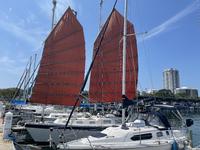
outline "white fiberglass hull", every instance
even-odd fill
[[[185,136],[180,136],[180,135],[176,137],[172,136],[173,131],[167,130],[159,130],[155,127],[147,126],[142,125],[143,121],[144,120],[136,120],[132,123],[127,123],[125,127],[125,125],[116,127],[111,127],[107,128],[101,132],[101,134],[94,136],[88,136],[90,137],[80,139],[65,143],[64,144],[62,143],[57,146],[59,150],[60,149],[81,150],[105,150],[109,149],[114,150],[171,150],[173,144],[175,140],[178,145],[179,145],[179,150],[183,148],[183,144],[185,140]],[[175,134],[181,133],[178,129],[178,131],[174,130]],[[140,122],[141,127],[135,127],[136,124],[137,126]]]
[[[58,148],[58,149],[62,149],[65,150],[63,149],[76,150],[94,150],[92,149],[99,150],[109,150],[107,149],[112,150],[171,150],[172,146],[172,144],[170,143],[166,143],[158,144],[160,143],[144,144],[140,144],[132,145],[129,143],[123,144],[125,143],[111,144],[107,144],[103,143],[105,144],[91,145],[93,144],[89,145],[64,145],[60,144]]]
[[[64,130],[64,126],[60,125],[53,125],[55,126],[49,125],[31,125],[27,126],[26,127],[26,128],[31,137],[33,138],[34,142],[44,144],[49,142],[50,137],[51,135],[51,142],[56,144],[56,145],[60,142],[67,142],[81,138],[87,137],[87,136],[98,133],[105,128],[95,127],[73,127],[73,129],[72,129],[69,127],[65,129]],[[50,131],[50,129],[51,128],[54,130]]]

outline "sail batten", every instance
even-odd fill
[[[110,19],[105,22],[108,23],[108,26],[103,39],[101,43],[99,52],[94,62],[94,65],[91,71],[91,75],[89,92],[90,100],[93,102],[121,102],[122,92],[122,53],[123,39],[122,41],[123,35],[123,23],[124,19],[122,15],[116,10],[114,10],[111,15]],[[136,40],[133,24],[127,21],[127,34],[133,35],[127,37],[127,48],[126,73],[126,96],[131,99],[136,98],[136,91],[138,76],[138,58]],[[104,30],[105,30],[105,26],[104,26],[98,36],[94,44],[93,54],[95,54]]]
[[[84,78],[85,64],[85,42],[84,38],[83,29],[81,25],[78,21],[72,10],[69,7],[58,23],[46,39],[43,53],[40,66],[34,87],[31,99],[31,102],[36,103],[48,104],[63,105],[74,105],[75,102],[80,90]]]

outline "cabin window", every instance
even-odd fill
[[[157,134],[157,137],[162,137],[164,135],[162,134],[164,133],[160,132],[155,133]]]
[[[152,134],[150,133],[145,133],[147,134],[135,135],[130,139],[134,141],[143,140],[151,139],[152,138]]]
[[[91,121],[88,123],[92,124],[95,124],[95,121]]]
[[[101,133],[97,133],[91,136],[98,138],[105,137],[107,136],[107,134]]]
[[[106,124],[111,124],[111,120],[103,120],[103,123]]]
[[[81,121],[76,121],[77,124],[83,124],[83,122]]]

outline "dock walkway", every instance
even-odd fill
[[[5,141],[7,140],[3,140],[3,132],[2,134],[3,128],[3,123],[1,117],[0,120],[0,150],[15,150],[15,147],[14,149],[12,141],[7,141],[9,140]]]

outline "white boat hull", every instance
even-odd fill
[[[30,127],[26,127],[26,128],[28,132],[36,143],[49,143],[50,141],[50,135],[51,137],[51,142],[57,145],[58,143],[63,142],[67,142],[81,138],[87,137],[87,136],[98,133],[99,132],[105,128],[93,127],[94,128],[88,127],[73,127],[73,129],[70,128],[64,129],[64,126],[56,126],[52,127],[47,125],[40,125],[40,127],[36,126]],[[50,131],[50,129],[51,128],[54,130]]]
[[[126,144],[128,145],[120,144],[122,145],[112,145],[114,144],[109,145],[105,144],[107,145],[79,145],[81,146],[77,145],[64,145],[62,147],[60,143],[59,149],[63,149],[76,150],[94,150],[92,149],[99,150],[109,150],[107,149],[112,150],[171,150],[172,146],[172,144],[170,143],[161,144],[157,143],[158,144],[144,144],[130,145]]]

